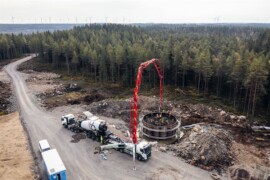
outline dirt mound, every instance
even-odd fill
[[[122,120],[127,121],[129,120],[130,108],[130,104],[129,100],[103,100],[103,101],[91,103],[89,111],[95,114],[106,116],[106,117],[119,118],[124,119]]]
[[[70,142],[72,143],[76,143],[80,141],[82,139],[86,139],[86,137],[85,133],[80,133],[72,135],[72,139],[73,138]]]
[[[246,117],[244,116],[239,116],[232,113],[230,113],[226,112],[221,109],[210,107],[204,104],[198,104],[194,105],[190,104],[174,104],[173,115],[174,113],[176,117],[181,118],[181,121],[182,125],[187,125],[204,122],[213,123],[225,125],[229,125],[235,127],[247,128],[247,124]]]
[[[106,98],[101,94],[95,91],[91,93],[84,96],[83,101],[87,104],[91,104],[89,103],[100,101]]]
[[[270,168],[265,167],[261,166],[252,167],[245,165],[237,165],[230,167],[228,171],[229,178],[232,180],[269,180],[270,178]]]
[[[175,151],[177,155],[185,159],[190,163],[198,166],[204,169],[212,170],[213,168],[218,170],[231,164],[232,158],[230,151],[230,149],[232,142],[232,138],[229,134],[229,132],[217,125],[196,125],[193,129],[184,136],[180,143],[172,145],[169,145],[169,150]]]
[[[122,99],[118,100],[114,99],[108,99],[90,104],[90,108],[89,111],[94,113],[95,114],[103,115],[103,116],[115,118],[120,118],[125,121],[128,122],[130,117],[130,109],[131,105],[130,102],[131,98],[129,99]],[[142,116],[149,113],[153,112],[157,112],[159,109],[159,99],[157,98],[148,97],[144,96],[140,96],[139,99],[138,107],[139,111],[139,115]],[[167,102],[164,102],[164,106],[163,104],[164,109],[169,109],[169,106]]]

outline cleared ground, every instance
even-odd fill
[[[22,126],[20,121],[18,112],[16,112],[8,115],[0,116],[1,137],[0,140],[0,180],[7,180],[30,179],[34,179],[34,176],[32,170],[34,163],[32,156],[31,156],[25,133]]]
[[[99,155],[94,154],[95,148],[100,144],[89,139],[84,139],[77,143],[70,142],[72,138],[73,133],[63,128],[60,122],[60,116],[56,116],[40,107],[37,102],[36,98],[28,89],[22,76],[16,69],[19,64],[29,60],[33,57],[27,57],[10,64],[4,68],[9,74],[11,76],[23,119],[30,136],[31,141],[37,161],[41,170],[41,176],[46,177],[38,149],[38,141],[45,138],[48,140],[52,147],[57,149],[67,169],[67,176],[71,179],[126,179],[162,179],[169,174],[173,175],[167,179],[211,179],[210,173],[201,169],[194,167],[171,155],[160,152],[153,152],[151,159],[147,162],[137,162],[137,171],[132,171],[133,165],[131,156],[114,151],[112,153],[107,161],[102,160]],[[173,174],[169,173],[173,170]]]
[[[169,158],[180,155],[181,157],[185,158],[187,162],[193,165],[195,161],[193,160],[202,150],[206,156],[199,156],[207,159],[206,160],[198,159],[197,165],[204,169],[215,169],[222,172],[224,178],[224,174],[227,168],[226,161],[230,164],[247,164],[250,166],[269,166],[266,147],[260,148],[261,143],[256,142],[255,139],[245,128],[246,122],[245,117],[234,114],[230,112],[226,112],[216,107],[212,107],[201,104],[191,104],[173,101],[164,100],[164,108],[171,109],[173,106],[173,112],[182,122],[185,125],[201,122],[209,123],[220,124],[222,129],[226,131],[232,144],[230,149],[230,145],[226,148],[226,153],[222,152],[225,150],[220,144],[223,137],[220,139],[215,135],[209,137],[211,132],[205,132],[208,138],[201,142],[204,145],[195,145],[193,140],[191,149],[184,148],[178,148],[183,144],[183,140],[178,144],[171,145],[167,146]],[[65,114],[72,113],[76,116],[80,115],[83,111],[88,110],[95,114],[100,116],[109,123],[109,129],[115,133],[122,136],[128,128],[129,112],[129,100],[115,98],[117,93],[113,95],[110,88],[106,90],[91,83],[86,86],[79,85],[82,89],[70,91],[71,84],[74,86],[77,80],[67,80],[54,73],[48,72],[39,72],[31,70],[34,67],[26,68],[21,68],[33,63],[34,59],[19,66],[24,73],[20,73],[21,77],[25,80],[30,95],[35,94],[32,100],[44,108],[43,110],[54,117],[59,117]],[[167,162],[168,167],[154,167],[150,174],[144,174],[144,179],[162,179],[166,176],[168,180],[170,174],[171,178],[177,177],[181,179],[181,171]],[[158,108],[158,98],[140,95],[140,106],[143,110],[139,115],[154,111]],[[72,135],[71,143],[77,143],[90,142],[81,134]],[[162,143],[158,143],[158,147],[153,147],[153,153],[159,157],[163,156],[160,152],[159,145],[163,149],[167,147]],[[108,154],[109,162],[120,154],[111,150]],[[216,152],[212,142],[215,141],[220,142],[218,146],[220,149]],[[210,162],[209,158],[214,160],[215,164],[206,164],[203,162]],[[192,152],[194,157],[187,157],[184,152],[188,153]],[[90,98],[86,99],[92,101],[90,103],[84,99],[86,93]],[[187,143],[190,144],[190,139],[188,135],[183,139],[188,138]],[[208,152],[213,152],[212,156],[207,156]],[[209,149],[204,147],[210,143]],[[218,160],[214,159],[222,157],[221,156],[225,158]],[[105,100],[99,99],[102,95]],[[98,102],[93,102],[93,100],[98,99]],[[95,146],[97,143],[92,142]]]

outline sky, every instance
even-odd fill
[[[270,23],[270,0],[0,0],[0,23],[105,23],[103,22],[112,23]]]

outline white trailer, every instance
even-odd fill
[[[52,149],[41,153],[42,155],[42,156],[46,170],[47,175],[48,179],[49,180],[65,180],[67,179],[66,174],[66,169],[56,149]]]

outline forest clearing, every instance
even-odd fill
[[[270,85],[269,52],[270,32],[268,26],[242,25],[180,25],[174,24],[145,26],[113,24],[81,24],[69,30],[39,32],[28,34],[0,34],[0,59],[3,63],[0,82],[0,114],[0,127],[11,127],[7,123],[15,123],[14,119],[6,121],[10,116],[18,118],[16,113],[8,114],[18,110],[26,133],[20,136],[25,144],[17,146],[27,149],[25,157],[27,164],[23,168],[30,166],[32,173],[28,174],[26,169],[21,169],[25,174],[17,174],[22,178],[26,177],[40,179],[46,178],[46,170],[42,163],[44,158],[38,147],[38,142],[43,139],[47,139],[52,148],[58,151],[66,168],[67,176],[73,179],[119,179],[160,179],[166,177],[173,179],[268,179],[270,175]],[[17,135],[8,136],[10,130],[6,128],[7,132],[6,138],[0,146],[5,148],[9,139],[17,139]],[[134,151],[129,151],[130,155],[136,154],[137,161],[119,153],[134,147]],[[1,161],[3,165],[1,170],[5,171],[6,159],[14,156],[10,150]],[[81,125],[87,122],[100,123],[105,126],[95,126],[93,132],[90,127]],[[144,141],[150,148],[149,152],[138,145]],[[147,155],[146,162],[140,162],[141,158],[138,154]],[[90,112],[92,116],[81,118],[84,112]],[[103,168],[110,172],[104,174]],[[164,136],[165,129],[169,138]],[[94,171],[87,171],[89,166]],[[136,143],[141,149],[136,149]],[[129,148],[122,148],[129,144]],[[129,170],[123,172],[124,167]],[[101,136],[101,131],[106,133]],[[24,132],[18,129],[18,133]],[[96,151],[99,146],[100,152]],[[32,154],[34,163],[31,159]]]

